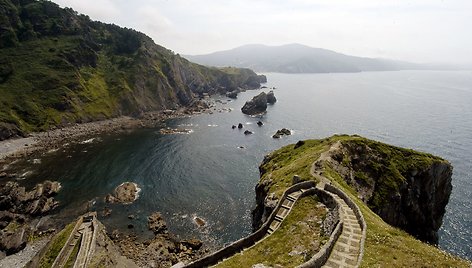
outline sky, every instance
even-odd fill
[[[181,54],[204,54],[233,48],[247,44],[278,45],[296,43],[332,50],[350,55],[405,60],[420,63],[437,63],[472,64],[472,0],[397,0],[393,1],[375,0],[132,0],[52,0],[60,5],[70,7],[97,20],[135,29],[148,35],[157,43]]]

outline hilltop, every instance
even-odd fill
[[[336,253],[338,242],[342,245],[356,237],[360,237],[361,233],[347,236],[343,234],[337,238],[333,254],[329,254],[329,258],[326,267],[337,267],[346,260],[342,267],[357,267],[355,261],[357,254],[351,255],[353,248],[360,247],[360,267],[470,267],[470,262],[445,252],[423,241],[431,241],[435,233],[442,223],[442,217],[451,192],[452,166],[445,160],[435,156],[374,141],[358,136],[336,135],[325,139],[300,141],[296,144],[288,145],[267,155],[259,168],[261,177],[256,189],[256,208],[253,212],[253,225],[255,229],[274,218],[272,213],[285,204],[291,204],[285,190],[295,187],[301,183],[325,185],[324,189],[337,188],[357,206],[366,224],[365,243],[355,244],[349,243],[348,255]],[[315,203],[310,206],[311,201],[303,199],[295,204],[294,212],[290,213],[279,229],[253,246],[221,262],[217,267],[276,267],[280,265],[287,267],[313,267],[305,266],[315,253],[313,249],[327,244],[329,233],[323,232],[309,235],[310,239],[305,239],[307,235],[300,235],[299,229],[320,228],[329,222],[331,210],[326,216],[315,211],[324,206],[315,204],[324,198],[315,198]],[[348,216],[341,231],[352,232],[352,216]]]
[[[240,89],[259,88],[261,81],[265,81],[265,77],[259,76],[250,70],[230,68],[225,69],[211,68],[192,63],[169,50],[154,43],[152,39],[144,34],[134,30],[90,20],[88,16],[80,14],[70,8],[61,8],[53,2],[42,0],[0,0],[0,106],[0,140],[16,136],[22,136],[34,131],[41,131],[74,123],[86,122],[127,115],[136,116],[148,111],[158,111],[195,105],[195,101],[204,93],[223,93]]]
[[[300,73],[345,73],[368,71],[389,71],[402,70],[423,69],[427,67],[412,63],[383,59],[352,56],[321,48],[315,48],[299,44],[290,44],[278,46],[269,46],[257,44],[241,46],[230,50],[221,51],[203,55],[190,55],[184,56],[190,60],[202,64],[212,66],[230,66],[250,68],[258,72]]]

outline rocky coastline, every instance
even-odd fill
[[[54,214],[54,210],[59,203],[53,198],[60,190],[60,184],[56,182],[45,181],[29,191],[19,185],[15,180],[19,175],[8,170],[11,164],[26,157],[33,158],[47,152],[57,150],[71,143],[78,143],[100,134],[125,131],[140,128],[164,127],[166,120],[203,113],[211,113],[214,105],[210,99],[197,101],[189,107],[178,109],[144,113],[135,117],[124,116],[105,120],[76,124],[51,130],[47,132],[33,133],[25,138],[4,140],[0,142],[0,267],[5,255],[12,256],[21,251],[30,244],[29,238],[47,239],[62,227],[62,223],[55,222],[49,215]],[[133,194],[126,195],[122,201],[116,192],[107,197],[110,202],[131,203],[138,197],[139,190],[136,185],[123,184],[123,189],[133,190]],[[138,248],[134,247],[138,244],[136,236],[122,235],[117,241],[122,249],[122,254],[132,247],[135,249],[132,255],[136,255]],[[165,235],[159,234],[159,238],[155,238],[162,244],[176,239],[170,234],[166,233]],[[20,263],[28,262],[22,257]],[[197,254],[194,248],[191,255]],[[181,249],[187,252],[189,247]],[[153,243],[148,241],[146,247]]]

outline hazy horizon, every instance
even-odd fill
[[[383,58],[421,63],[472,64],[472,37],[467,31],[472,25],[472,2],[463,0],[403,1],[389,3],[367,0],[353,2],[344,0],[324,1],[294,0],[290,1],[248,0],[236,1],[186,0],[137,0],[132,2],[123,0],[53,0],[60,5],[73,8],[80,13],[88,15],[93,19],[135,29],[148,35],[157,43],[181,54],[194,55],[232,49],[247,44],[281,45],[297,43],[312,47],[328,49],[345,54],[364,57]]]

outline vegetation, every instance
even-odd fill
[[[390,202],[388,196],[399,192],[400,186],[406,181],[406,177],[413,173],[417,173],[429,167],[436,162],[446,162],[445,160],[433,155],[412,150],[393,146],[363,138],[357,137],[353,137],[343,142],[344,147],[348,149],[349,153],[343,156],[343,165],[351,168],[355,171],[354,175],[356,180],[355,184],[362,185],[375,188],[373,194],[367,202],[370,208],[376,211],[386,206],[386,202]],[[355,155],[355,159],[351,159],[353,155]]]
[[[294,267],[310,259],[321,247],[328,239],[327,237],[320,237],[320,224],[327,212],[323,206],[318,206],[318,201],[312,196],[308,196],[298,200],[291,212],[283,222],[279,229],[256,245],[228,259],[216,267],[251,267],[256,264],[261,263],[267,266],[275,267],[279,266],[286,267]]]
[[[209,68],[189,62],[169,50],[157,45],[147,36],[134,30],[93,21],[69,8],[62,9],[53,2],[42,0],[24,0],[20,1],[0,0],[0,93],[0,139],[33,131],[39,131],[73,122],[80,122],[108,118],[124,114],[133,115],[144,111],[176,108],[191,103],[194,93],[231,91],[240,87],[253,88],[259,85],[260,77],[248,69],[225,69]]]
[[[39,263],[39,267],[44,268],[48,267],[52,267],[52,265],[54,261],[59,254],[61,250],[65,244],[75,226],[75,222],[69,224],[55,236],[48,246],[48,248],[46,252],[42,258],[41,258]]]
[[[272,153],[266,158],[261,166],[261,170],[265,172],[262,177],[260,183],[267,183],[268,194],[280,195],[291,183],[291,174],[300,174],[305,179],[313,179],[309,177],[311,165],[315,160],[335,142],[340,141],[349,146],[353,150],[366,145],[374,150],[368,153],[374,155],[379,154],[384,156],[382,161],[376,162],[373,158],[369,165],[373,170],[388,171],[382,179],[387,180],[385,188],[380,187],[375,191],[387,191],[400,180],[404,180],[403,173],[414,167],[418,168],[425,167],[435,161],[446,161],[440,158],[427,154],[400,148],[369,140],[358,136],[350,136],[342,135],[320,140],[307,140],[303,146],[294,149],[294,145],[288,145]],[[351,197],[360,208],[365,218],[368,227],[365,245],[365,252],[361,267],[470,267],[470,262],[445,252],[431,245],[422,242],[400,229],[393,227],[386,223],[363,202],[357,197],[358,193],[329,165],[323,167],[323,174]],[[356,178],[372,179],[365,174],[357,173]],[[340,160],[346,164],[352,164],[350,158]],[[237,267],[236,261],[231,264],[224,267]],[[280,245],[271,245],[264,250],[270,251],[272,247],[276,247]],[[261,250],[261,256],[265,256]]]
[[[65,265],[65,267],[69,268],[70,267],[74,267],[74,264],[77,258],[79,252],[81,240],[82,240],[82,237],[80,237],[75,246]]]

